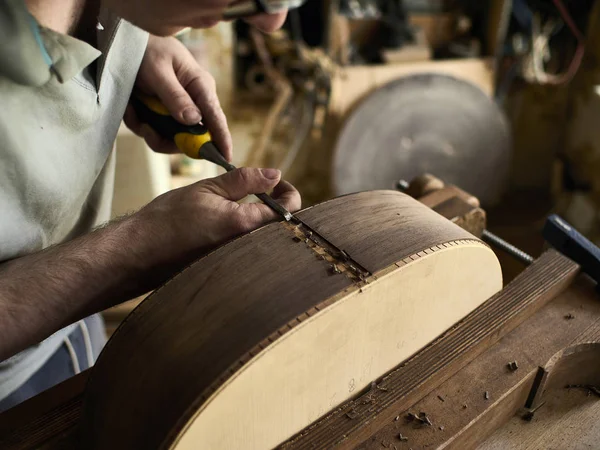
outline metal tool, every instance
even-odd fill
[[[175,120],[167,109],[157,98],[140,95],[132,95],[131,102],[139,119],[150,126],[160,135],[164,138],[174,142],[178,149],[191,158],[196,159],[204,159],[222,167],[229,172],[237,168],[227,161],[212,141],[212,138],[207,128],[203,125],[199,124],[191,126],[181,124]],[[291,221],[295,217],[266,193],[256,194],[259,199],[281,216],[287,221]]]
[[[514,257],[516,259],[529,266],[535,259],[530,255],[486,229],[484,229],[481,236],[483,240],[490,244]]]
[[[547,219],[542,233],[545,240],[558,251],[581,266],[581,270],[588,275],[598,283],[598,288],[600,291],[600,248],[593,243],[574,228],[558,215],[554,214]]]
[[[481,238],[489,244],[507,253],[528,266],[534,261],[533,257],[522,250],[513,245],[486,229],[485,228],[482,232]],[[395,182],[395,186],[397,190],[406,193],[410,187],[410,183],[407,181],[402,179]]]
[[[153,128],[159,135],[175,143],[178,149],[190,157],[196,159],[204,159],[220,166],[229,171],[236,170],[235,166],[227,162],[213,142],[208,129],[200,124],[189,126],[181,124],[175,120],[165,106],[157,98],[134,94],[130,100],[139,119]],[[322,249],[340,263],[344,263],[347,271],[359,280],[363,280],[371,274],[343,250],[334,245],[317,231],[279,204],[267,194],[254,194],[267,205],[286,220],[296,226],[296,230],[303,235],[306,243],[310,241]]]
[[[423,73],[400,77],[369,94],[354,107],[344,123],[335,147],[333,171],[333,187],[335,196],[366,190],[389,189],[399,177],[410,180],[423,173],[433,173],[447,183],[456,185],[478,198],[485,207],[494,204],[505,190],[510,158],[510,128],[502,111],[477,85],[444,74]]]
[[[225,11],[222,17],[226,20],[231,20],[251,16],[262,13],[267,14],[274,14],[283,11],[300,7],[305,3],[305,0],[244,0],[233,2]]]

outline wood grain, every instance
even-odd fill
[[[370,391],[357,398],[346,403],[336,411],[305,430],[282,446],[287,449],[336,448],[352,448],[366,441],[386,422],[392,422],[399,412],[415,403],[427,393],[443,382],[545,305],[568,286],[578,272],[578,265],[552,250],[546,253],[509,285],[472,313],[446,334],[386,376],[379,384],[387,390]],[[348,411],[353,411],[354,420],[348,420]]]
[[[395,411],[402,420],[392,420],[359,448],[401,448],[432,448],[433,442],[424,438],[428,435],[448,442],[457,438],[457,448],[474,448],[477,442],[486,441],[476,448],[480,450],[516,449],[533,450],[540,449],[589,448],[598,436],[594,425],[600,416],[599,403],[594,397],[588,397],[583,390],[552,390],[542,398],[546,403],[536,414],[533,422],[524,422],[518,415],[501,427],[523,404],[531,387],[532,377],[538,365],[548,360],[557,350],[576,344],[600,339],[600,304],[589,280],[579,278],[574,285],[508,335],[422,399],[403,411]],[[9,448],[10,430],[16,427],[13,437],[19,437],[12,448],[31,448],[74,449],[75,445],[67,447],[53,444],[59,432],[51,415],[45,420],[36,420],[36,426],[32,428],[30,421],[45,411],[52,413],[52,407],[46,404],[47,396],[43,395],[21,405],[24,414],[15,415],[16,409],[0,415],[0,448]],[[403,414],[408,411],[427,411],[434,423],[434,427],[416,427],[404,421]],[[42,447],[36,439],[40,432],[43,427],[50,438]],[[519,369],[513,373],[505,370],[506,361],[519,361]],[[397,437],[399,432],[409,438],[409,442],[400,442]],[[487,403],[481,394],[485,390],[490,390],[490,399]],[[564,320],[568,313],[576,315],[574,320]],[[488,440],[484,438],[495,431],[494,435]],[[468,437],[470,446],[463,445]],[[74,379],[63,383],[67,384],[78,380]],[[488,414],[480,414],[488,408]],[[461,407],[467,403],[467,410]]]
[[[76,426],[80,419],[81,413],[81,402],[86,381],[91,370],[87,370],[78,376],[72,378],[0,415],[0,448],[45,448],[51,449],[76,448]],[[144,299],[140,298],[121,306],[128,308],[127,314]],[[456,217],[457,211],[445,210],[441,214],[448,212],[447,219],[451,220]],[[118,312],[121,316],[118,321],[120,323],[126,315]],[[437,186],[451,192],[450,187]],[[472,229],[461,226],[476,235]],[[111,316],[114,312],[114,308],[109,311]],[[436,206],[434,202],[428,206]],[[134,306],[128,305],[135,302]]]
[[[600,439],[600,429],[597,425],[600,417],[600,402],[597,397],[588,395],[584,389],[557,389],[547,393],[544,397],[544,406],[536,412],[534,419],[530,422],[523,420],[520,414],[515,415],[503,426],[498,428],[487,440],[477,447],[478,450],[534,450],[595,449]]]
[[[0,415],[0,448],[6,450],[35,448],[39,449],[54,448],[74,448],[76,436],[75,429],[79,421],[84,388],[91,370],[87,370],[81,373],[11,409]]]
[[[500,270],[491,251],[478,243],[462,241],[439,247],[426,256],[404,261],[387,273],[380,273],[360,289],[345,293],[318,307],[319,313],[306,312],[310,317],[258,354],[239,371],[231,376],[219,390],[199,408],[175,446],[179,450],[194,450],[198,448],[243,448],[248,450],[271,448],[369,385],[374,380],[420,349],[467,314],[501,287]],[[470,275],[477,270],[488,272],[483,283],[475,283]],[[249,405],[255,413],[251,414],[239,409],[240,404]],[[439,286],[445,287],[441,296]],[[427,314],[428,321],[421,320]]]
[[[350,257],[372,273],[382,270],[407,256],[442,243],[464,239],[473,239],[472,235],[459,227],[448,227],[446,220],[438,220],[442,217],[418,202],[397,202],[398,193],[394,191],[377,191],[377,195],[373,196],[370,192],[366,192],[340,197],[333,201],[336,207],[323,211],[331,202],[323,202],[321,209],[310,208],[298,214],[299,218],[322,235],[327,236],[331,243],[348,253]],[[425,223],[428,230],[422,230]],[[403,251],[394,250],[401,247]]]
[[[85,448],[153,448],[170,445],[207,399],[257,356],[307,321],[337,301],[359,292],[361,284],[345,275],[332,273],[331,262],[318,257],[313,247],[299,240],[284,224],[276,222],[228,244],[197,262],[165,285],[140,305],[124,322],[103,351],[93,371],[86,394],[82,434]],[[484,271],[491,271],[484,284],[474,283],[470,289],[474,293],[471,301],[484,301],[474,298],[498,280],[499,268],[495,259],[472,259],[469,252],[494,256],[492,252],[471,235],[406,195],[395,192],[378,191],[339,198],[300,213],[299,217],[377,277],[379,270],[401,271],[420,258],[424,261],[434,256],[431,247],[436,246],[441,254],[463,255],[465,264],[476,260]]]
[[[526,412],[523,408],[531,390],[539,366],[545,366],[554,356],[578,341],[591,329],[597,329],[600,318],[600,303],[591,283],[583,277],[579,277],[564,293],[556,297],[552,302],[451,377],[408,408],[396,412],[403,419],[397,422],[391,421],[375,436],[373,442],[380,442],[400,433],[409,438],[408,444],[415,449],[430,448],[467,449],[476,448],[487,448],[486,440],[514,416],[524,425],[518,429],[517,439],[536,440],[528,429],[532,424],[520,418]],[[434,427],[417,427],[405,421],[403,416],[408,411],[426,411],[433,422]],[[549,435],[561,435],[560,422],[555,425],[550,421],[545,421]],[[500,448],[527,448],[518,446],[508,446],[515,439],[506,435],[507,442],[493,439]],[[534,421],[544,420],[546,404],[535,413]],[[575,310],[579,312],[579,319],[565,320],[565,314]],[[538,449],[553,448],[558,449],[579,447],[559,445],[532,447]],[[507,367],[509,361],[518,361],[518,369],[512,373]],[[486,390],[489,394],[489,399],[484,399]],[[508,430],[516,432],[516,427],[512,426]],[[444,402],[439,401],[438,395],[443,398]],[[365,444],[359,448],[370,448]],[[573,379],[578,375],[574,370]]]
[[[300,242],[292,246],[292,235],[278,223],[231,243],[205,258],[200,267],[196,264],[162,287],[127,318],[111,339],[96,364],[86,396],[87,419],[84,434],[94,439],[89,448],[110,448],[112,436],[120,435],[121,448],[151,448],[165,439],[173,426],[196,399],[229,369],[239,358],[272,333],[305,312],[308,305],[319,303],[323,296],[331,296],[353,284],[346,276],[331,276],[327,262],[317,260]],[[114,410],[127,412],[128,420],[120,421],[114,419]],[[143,398],[152,398],[156,408],[144,407]],[[319,283],[319,289],[308,290],[304,287]],[[284,246],[288,252],[273,251]],[[130,392],[131,386],[137,386],[138,392]],[[176,386],[171,385],[167,380],[176,380]],[[209,392],[197,401],[202,402]],[[233,255],[227,259],[223,253]],[[108,434],[101,430],[114,430]]]
[[[566,349],[582,344],[600,341],[600,304],[590,282],[584,277],[580,277],[577,283],[502,339],[431,391],[426,378],[420,389],[430,393],[403,411],[397,409],[393,412],[400,417],[408,411],[428,411],[434,422],[434,428],[418,427],[394,419],[381,423],[380,430],[369,439],[360,444],[360,448],[431,448],[437,446],[448,448],[473,448],[510,418],[529,394],[537,366],[544,365],[549,369],[552,361]],[[588,448],[597,436],[593,425],[597,420],[598,414],[591,397],[586,397],[584,392],[569,390],[565,392],[557,386],[545,392],[542,400],[547,402],[537,414],[533,423],[526,423],[517,417],[495,435],[481,450],[501,448]],[[70,401],[82,392],[83,378],[75,378],[51,390],[0,416],[0,448],[77,449],[76,435],[72,432],[80,413],[80,400]],[[367,406],[378,403],[383,390],[376,387],[362,398]],[[515,373],[506,372],[505,363],[514,359],[519,360],[519,370]],[[534,277],[540,284],[545,282],[538,277],[538,270],[535,266],[526,270],[522,277]],[[557,283],[565,283],[564,277],[578,268],[570,262]],[[399,431],[410,439],[407,443],[398,441]],[[486,401],[481,393],[489,389],[490,399]],[[360,420],[355,410],[348,421]],[[130,386],[131,390],[140,389],[133,380]],[[571,313],[576,317],[566,321],[565,316]],[[538,293],[544,297],[548,293],[542,288]],[[380,388],[389,389],[386,384],[379,383]],[[253,410],[250,405],[246,413],[251,414]],[[590,364],[598,359],[593,355]],[[464,410],[462,404],[469,404]]]

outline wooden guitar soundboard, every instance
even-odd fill
[[[539,404],[545,391],[564,382],[589,385],[600,375],[599,363],[573,376],[573,365],[596,360],[599,312],[588,281],[582,278],[569,289],[578,272],[578,265],[550,250],[503,290],[499,262],[490,248],[448,218],[481,217],[481,211],[456,189],[432,193],[421,202],[395,191],[375,191],[343,196],[297,214],[313,230],[276,222],[229,243],[190,266],[144,301],[115,332],[93,370],[0,416],[0,448],[170,449],[367,448],[474,448],[525,404]],[[575,328],[561,315],[574,296],[581,305],[583,328]],[[507,373],[506,363],[515,358],[521,363],[517,371]],[[519,333],[532,342],[541,339],[541,344],[523,346]],[[498,346],[513,353],[498,357]],[[587,347],[569,347],[575,341],[582,341]],[[446,211],[446,219],[433,210]]]

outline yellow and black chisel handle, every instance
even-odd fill
[[[179,150],[191,158],[196,159],[205,159],[218,165],[229,171],[236,168],[228,163],[221,153],[212,142],[212,138],[208,130],[205,126],[200,124],[192,125],[184,125],[175,120],[160,100],[154,97],[138,94],[134,94],[130,100],[138,118],[142,122],[147,124],[163,138],[173,142]]]
[[[222,167],[229,172],[237,168],[228,162],[213,142],[210,133],[203,124],[189,125],[184,125],[175,120],[164,105],[157,98],[140,94],[133,94],[130,100],[139,120],[148,125],[162,137],[174,143],[179,150],[191,158],[196,159],[204,159]],[[267,194],[255,194],[263,202],[280,215],[288,222],[294,216]]]

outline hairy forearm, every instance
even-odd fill
[[[237,203],[249,194],[273,191],[275,200],[291,211],[299,210],[301,201],[297,190],[287,183],[280,182],[280,172],[272,169],[255,169],[245,168],[235,170],[215,178],[201,181],[187,187],[173,190],[159,196],[135,214],[74,240],[0,265],[0,361],[45,338],[61,328],[89,315],[152,290],[199,257],[238,235],[249,232],[278,217],[268,206],[258,203]]]
[[[113,223],[82,237],[0,265],[0,361],[42,340],[61,328],[89,315],[149,291],[170,276],[177,265],[172,261],[161,261],[155,249],[165,244],[157,241],[161,237],[152,235],[156,232],[134,215]]]

